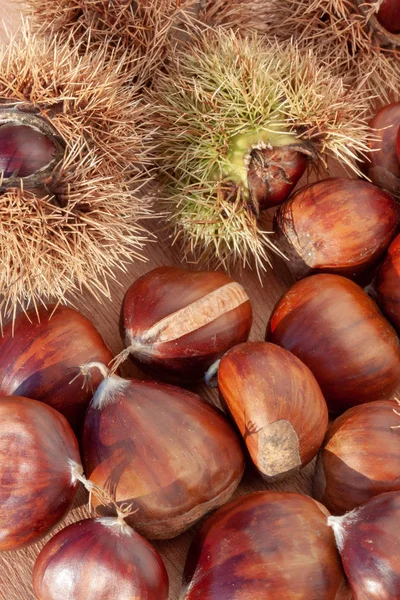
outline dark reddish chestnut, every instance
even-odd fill
[[[168,576],[161,558],[152,545],[122,521],[116,518],[102,518],[100,519],[88,519],[70,525],[55,535],[44,547],[37,558],[33,572],[33,585],[36,596],[39,600],[129,600],[133,599],[148,600],[168,600]]]
[[[0,340],[0,395],[20,395],[45,402],[63,414],[69,421],[72,427],[77,431],[81,428],[86,409],[92,396],[91,390],[83,388],[80,380],[71,381],[78,372],[81,364],[92,361],[109,362],[113,356],[91,321],[75,310],[61,306],[57,307],[51,306],[48,310],[42,307],[38,311],[39,319],[34,310],[28,311],[27,316],[23,313],[5,327],[3,336]],[[95,389],[102,379],[99,373],[94,373],[93,385]]]
[[[375,304],[360,287],[350,280],[339,275],[317,274],[297,282],[284,294],[275,307],[269,321],[267,332],[267,339],[289,350],[309,367],[319,383],[330,410],[334,412],[342,411],[354,405],[381,399],[389,399],[400,386],[400,343],[394,330],[382,315]]]
[[[297,357],[276,345],[263,342],[247,342],[237,346],[226,353],[220,363],[218,373],[218,385],[228,408],[244,439],[253,462],[263,477],[269,480],[289,475],[293,470],[301,468],[313,459],[322,444],[328,424],[328,413],[327,406],[319,386],[311,372]]]
[[[0,540],[0,550],[14,550],[36,542],[49,532],[64,516],[70,508],[77,492],[78,481],[73,475],[73,468],[80,465],[80,459],[77,440],[70,426],[63,416],[47,405],[37,401],[19,397],[0,397]]]
[[[377,140],[370,142],[371,151],[369,155],[369,162],[366,166],[366,173],[373,183],[379,187],[387,191],[398,199],[400,199],[400,165],[396,145],[396,140],[400,124],[400,101],[386,106],[379,111],[369,123]]]
[[[397,152],[399,163],[400,165],[400,126],[399,126],[397,134]]]
[[[377,18],[380,24],[388,31],[395,34],[400,34],[400,0],[382,0],[380,4],[379,9],[377,13]]]
[[[85,473],[93,482],[106,489],[117,503],[130,504],[135,512],[127,519],[133,528],[149,538],[167,538],[175,536],[188,528],[205,514],[228,500],[239,483],[244,469],[244,458],[238,437],[221,412],[206,403],[198,396],[177,387],[148,381],[127,380],[111,375],[98,388],[89,407],[84,423],[83,444]],[[94,506],[100,503],[93,498]]]
[[[56,153],[56,148],[52,141],[45,135],[38,130],[30,126],[14,123],[11,123],[0,126],[0,173],[6,178],[10,178],[15,174],[22,178],[32,175],[49,165],[52,161]]]
[[[344,568],[353,593],[354,600],[398,600],[400,596],[400,491],[385,493],[375,497],[346,515],[339,517],[328,517],[328,524],[333,528]]]
[[[399,404],[392,400],[368,403],[353,407],[336,419],[329,429],[318,458],[314,488],[314,496],[326,506],[331,513],[340,514],[353,509],[373,497],[384,492],[400,490],[400,429],[396,428],[400,425]]]
[[[130,354],[139,363],[142,368],[154,374],[157,379],[164,378],[182,381],[192,381],[202,378],[209,367],[229,349],[239,343],[247,340],[252,324],[252,308],[244,288],[222,272],[193,272],[174,267],[161,267],[150,272],[137,280],[129,289],[124,299],[121,316],[121,334],[127,347],[126,355]]]
[[[310,498],[293,493],[266,491],[252,494],[238,499],[225,506],[206,521],[192,542],[185,567],[184,580],[180,600],[348,600],[351,596],[346,586],[338,552],[335,545],[334,535],[327,524],[327,512],[323,506]]]
[[[377,297],[377,301],[385,316],[389,319],[399,333],[400,331],[400,235],[395,238],[390,246],[386,257],[378,272],[375,286]]]
[[[274,226],[277,236],[277,245],[290,260],[288,266],[294,276],[299,279],[314,272],[321,270],[342,274],[351,277],[355,277],[375,264],[387,249],[397,230],[399,217],[399,210],[396,202],[390,195],[368,182],[343,178],[331,178],[303,187],[281,206],[276,213]]]

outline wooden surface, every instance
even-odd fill
[[[179,248],[171,248],[167,240],[160,237],[158,241],[148,245],[146,253],[149,260],[144,264],[137,263],[131,265],[127,273],[117,274],[117,281],[111,284],[112,300],[100,305],[88,296],[75,302],[76,307],[91,318],[114,353],[120,352],[122,345],[118,331],[119,312],[124,292],[135,279],[150,270],[160,265],[181,264]],[[263,340],[267,321],[274,304],[291,283],[292,280],[283,262],[276,261],[274,271],[269,270],[262,279],[262,287],[254,272],[248,271],[230,273],[244,285],[251,299],[254,311],[254,323],[251,335],[251,340]],[[15,552],[5,552],[0,555],[0,600],[35,600],[31,583],[31,570],[39,550],[51,536],[47,536],[40,544]],[[176,600],[179,595],[181,576],[189,542],[193,534],[192,530],[173,540],[157,542],[155,545],[164,559],[170,578],[170,600]],[[300,492],[310,494],[314,466],[312,463],[299,474],[280,484],[267,486],[249,467],[236,495],[268,488]],[[73,509],[57,530],[70,523],[89,516],[85,503],[87,499],[85,493],[81,492]],[[15,3],[10,0],[0,0],[3,18],[6,18],[8,26],[19,19]],[[211,401],[218,402],[218,393],[214,390],[199,390]],[[127,364],[124,371],[126,375],[134,376],[139,374],[132,365]],[[153,228],[156,233],[164,227],[164,222],[154,224]]]

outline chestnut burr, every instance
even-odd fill
[[[175,267],[160,267],[148,273],[134,282],[125,295],[121,313],[121,334],[127,349],[121,356],[121,361],[130,354],[142,369],[154,375],[156,379],[166,379],[179,383],[196,381],[204,376],[208,368],[230,348],[248,339],[252,323],[252,309],[248,296],[241,285],[222,272],[194,272]]]
[[[262,342],[248,342],[239,345],[228,351],[221,360],[218,372],[218,385],[226,404],[242,435],[253,462],[263,477],[268,481],[282,478],[301,468],[312,460],[322,444],[328,423],[328,412],[326,403],[316,379],[308,368],[296,356],[274,344]]]
[[[267,329],[267,339],[285,348],[294,354],[308,366],[318,381],[330,410],[335,413],[341,412],[354,405],[381,399],[390,399],[400,386],[400,342],[393,328],[382,315],[376,305],[358,285],[343,276],[329,274],[317,274],[306,278],[294,284],[280,299],[272,312]]]

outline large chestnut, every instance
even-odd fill
[[[339,517],[328,517],[328,524],[333,528],[344,568],[352,591],[354,600],[398,600],[400,596],[400,492],[396,491],[382,494],[373,498],[366,503],[351,512]]]
[[[147,538],[171,538],[188,528],[205,514],[228,500],[239,483],[244,469],[244,458],[238,436],[221,412],[204,401],[197,395],[174,386],[149,381],[127,380],[114,375],[105,378],[97,390],[90,405],[85,419],[83,435],[83,454],[86,477],[108,491],[118,505],[131,505],[133,513],[128,519],[133,528]],[[102,507],[101,512],[109,514],[109,507]],[[93,497],[93,505],[98,506],[99,502]]]
[[[298,494],[283,492],[263,491],[240,498],[223,507],[207,520],[194,539],[190,548],[185,568],[183,585],[180,600],[346,600],[350,598],[337,550],[333,533],[327,524],[327,512],[324,507],[312,499]]]
[[[276,345],[263,342],[247,342],[237,346],[226,353],[220,363],[218,373],[218,385],[227,406],[243,437],[253,462],[263,477],[268,480],[281,478],[302,467],[312,460],[322,444],[328,424],[328,413],[327,406],[319,386],[311,372],[298,358],[286,350]]]
[[[355,406],[336,419],[329,429],[318,458],[314,488],[314,496],[334,514],[341,514],[354,508],[381,493],[400,489],[400,430],[395,428],[400,424],[400,418],[396,412],[400,408],[394,399],[369,403]]]
[[[62,306],[57,307],[51,306],[47,309],[42,307],[38,311],[32,310],[18,316],[14,322],[8,323],[0,340],[0,395],[19,395],[45,402],[63,414],[75,430],[81,429],[86,409],[92,396],[91,390],[83,388],[81,380],[72,381],[79,370],[81,364],[92,361],[109,362],[113,356],[91,321],[75,310]],[[96,389],[102,378],[95,372],[92,384]]]
[[[368,182],[343,178],[332,178],[316,182],[300,189],[279,208],[275,217],[274,228],[277,235],[277,246],[290,258],[288,266],[294,276],[299,279],[316,271],[339,273],[351,277],[355,277],[376,263],[386,250],[396,232],[398,224],[399,210],[396,202],[390,195]]]
[[[400,101],[383,107],[373,118],[370,123],[370,126],[376,139],[370,142],[370,148],[369,161],[366,165],[366,174],[373,183],[379,187],[385,190],[398,199],[400,199],[400,164],[396,146],[396,141],[400,124]]]
[[[44,547],[36,560],[33,572],[33,585],[36,596],[39,600],[130,600],[136,599],[145,600],[168,600],[168,576],[161,558],[152,545],[118,518],[102,518],[100,519],[87,519],[70,525],[55,535]]]
[[[0,397],[0,550],[14,550],[36,542],[49,532],[64,516],[70,509],[78,488],[78,481],[73,475],[73,469],[80,464],[80,459],[77,440],[70,426],[63,416],[46,404],[22,397]]]
[[[272,312],[267,329],[267,339],[289,350],[309,367],[319,383],[330,410],[334,412],[342,411],[354,405],[381,399],[389,399],[400,386],[400,343],[394,330],[382,315],[376,305],[361,288],[349,279],[334,274],[318,274],[306,278],[294,284],[280,299]]]
[[[390,246],[387,254],[377,274],[375,288],[377,297],[377,301],[382,311],[394,326],[399,333],[400,331],[400,235],[395,238]]]
[[[248,296],[241,285],[222,272],[194,272],[175,267],[160,267],[148,273],[134,282],[125,295],[121,315],[121,334],[127,347],[126,355],[130,354],[144,370],[153,373],[156,379],[163,378],[178,381],[194,381],[202,378],[209,367],[229,349],[239,343],[247,340],[252,324],[252,309]]]

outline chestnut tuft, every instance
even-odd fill
[[[397,600],[400,596],[400,491],[385,493],[375,497],[351,512],[339,517],[328,517],[328,524],[333,528],[346,575],[353,593],[354,600]]]
[[[280,299],[272,312],[267,329],[267,339],[289,350],[308,366],[320,385],[331,412],[341,412],[354,405],[381,399],[390,399],[400,386],[400,342],[393,328],[382,315],[376,305],[361,288],[352,281],[342,276],[330,274],[317,274],[306,278],[294,284]]]
[[[396,232],[399,220],[399,207],[391,196],[377,187],[365,181],[342,178],[331,178],[314,183],[300,189],[279,208],[275,216],[274,227],[277,237],[277,245],[290,260],[288,266],[295,278],[299,279],[316,271],[332,272],[354,277],[376,264],[387,248]]]
[[[252,323],[252,309],[248,296],[241,285],[222,272],[193,272],[179,268],[166,266],[153,270],[134,282],[125,295],[121,315],[121,334],[127,348],[117,359],[116,366],[130,354],[139,364],[142,369],[151,373],[158,379],[162,378],[178,382],[193,381],[201,379],[211,365],[233,346],[248,339]]]
[[[400,235],[395,238],[390,246],[387,254],[377,274],[375,286],[377,302],[384,314],[394,326],[399,333],[400,331]]]
[[[0,507],[0,551],[18,549],[38,541],[60,522],[73,503],[78,487],[78,481],[73,475],[74,469],[80,465],[78,443],[72,430],[64,417],[46,404],[30,399],[15,396],[13,397],[0,397]]]
[[[144,538],[134,531],[119,518],[102,518],[100,519],[87,519],[70,525],[55,535],[42,549],[35,563],[33,573],[33,585],[36,596],[41,600],[79,599],[92,600],[125,600],[139,598],[145,600],[168,600],[168,576],[161,558],[154,548]]]
[[[342,514],[356,507],[379,494],[400,489],[400,420],[398,403],[393,400],[387,400],[358,405],[348,410],[333,422],[328,431],[322,448],[318,457],[314,487],[314,496],[327,507],[332,514]]]
[[[350,596],[345,580],[333,533],[327,524],[328,513],[322,505],[310,498],[294,493],[265,491],[256,493],[237,499],[219,510],[207,520],[194,538],[187,557],[180,600],[300,600],[349,600]]]
[[[254,464],[266,480],[280,479],[309,463],[318,451],[323,441],[328,424],[328,412],[325,400],[318,384],[311,372],[296,356],[274,344],[259,342],[247,342],[237,346],[226,353],[220,363],[218,373],[218,385],[228,408],[242,435]]]

